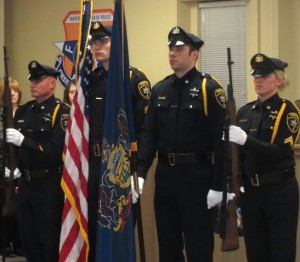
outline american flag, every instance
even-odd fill
[[[77,90],[73,103],[71,107],[70,116],[67,128],[64,149],[65,159],[61,185],[65,194],[65,202],[62,219],[62,226],[60,238],[60,248],[59,261],[78,262],[87,261],[89,249],[88,239],[87,194],[88,168],[89,151],[88,147],[89,129],[88,117],[85,113],[85,94],[88,84],[89,75],[91,74],[93,63],[91,48],[88,38],[90,23],[91,25],[92,0],[81,0],[81,15],[79,39],[78,43],[80,47],[78,50],[82,50],[78,57],[77,62],[79,65],[79,74]]]

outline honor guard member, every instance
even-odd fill
[[[87,100],[88,104],[87,103],[90,119],[90,134],[89,138],[90,146],[89,175],[88,188],[88,192],[89,242],[90,246],[89,261],[95,261],[96,247],[97,222],[98,196],[99,196],[98,189],[100,181],[100,175],[101,155],[100,157],[103,129],[103,124],[105,104],[105,92],[107,84],[107,78],[109,66],[110,48],[111,43],[112,27],[108,25],[105,26],[99,22],[92,23],[90,32],[92,39],[92,48],[93,54],[98,64],[96,69],[92,72]],[[134,120],[136,131],[136,135],[138,142],[144,128],[144,118],[147,111],[151,88],[150,83],[145,74],[140,70],[130,66],[130,75],[132,95],[132,103],[134,115]]]
[[[63,164],[62,157],[66,127],[69,116],[69,108],[53,95],[56,84],[57,78],[61,73],[53,68],[35,61],[31,61],[28,66],[29,71],[30,89],[31,94],[35,99],[19,107],[15,114],[15,129],[11,128],[7,128],[7,142],[11,143],[18,147],[18,168],[21,172],[21,176],[19,179],[18,202],[18,207],[21,237],[23,248],[27,261],[42,262],[49,262],[58,261],[60,232],[61,226],[61,219],[64,201],[64,196],[60,184]]]
[[[152,90],[146,121],[145,132],[141,141],[139,153],[138,176],[145,179],[147,172],[158,150],[158,162],[155,174],[155,194],[154,203],[158,237],[160,261],[169,262],[185,261],[183,249],[185,248],[187,262],[208,262],[213,260],[214,234],[211,207],[221,202],[222,176],[222,141],[223,123],[226,111],[226,99],[224,91],[220,85],[212,76],[199,72],[195,67],[200,48],[204,42],[193,34],[187,33],[180,27],[176,26],[170,32],[168,36],[169,56],[169,62],[174,74],[168,76],[154,86]],[[232,199],[232,193],[228,197]]]
[[[299,133],[299,111],[296,105],[285,99],[280,98],[278,92],[286,85],[286,77],[284,71],[288,64],[277,58],[271,58],[263,54],[259,53],[252,57],[251,64],[255,90],[259,98],[240,108],[237,114],[237,120],[238,126],[229,126],[229,137],[230,141],[240,145],[240,162],[242,178],[244,185],[244,192],[241,196],[241,202],[244,236],[246,247],[247,258],[249,262],[263,262],[267,261],[278,262],[295,262],[298,214],[299,204],[299,192],[295,174],[295,163],[293,147]]]

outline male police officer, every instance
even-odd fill
[[[196,70],[195,65],[198,58],[200,48],[204,42],[194,35],[186,32],[178,26],[171,30],[168,36],[169,56],[169,62],[174,73],[156,84],[153,88],[146,118],[145,133],[142,138],[139,153],[138,176],[145,178],[148,170],[158,150],[158,163],[155,176],[155,197],[154,202],[158,236],[160,261],[177,262],[185,261],[183,253],[184,246],[188,262],[207,262],[212,261],[213,245],[214,239],[212,217],[210,208],[221,201],[222,175],[222,139],[223,121],[225,116],[226,100],[222,87],[209,74],[203,74]],[[230,194],[229,199],[234,195]]]
[[[105,104],[105,92],[107,84],[107,77],[109,66],[110,48],[111,42],[112,26],[105,26],[98,22],[92,24],[90,33],[91,33],[93,43],[92,48],[93,54],[100,65],[93,71],[91,81],[88,97],[88,101],[90,121],[90,151],[89,170],[88,193],[89,240],[90,246],[89,261],[95,261],[97,222],[98,196],[98,190],[100,179],[100,173],[101,155],[100,157],[103,129],[103,123]],[[134,117],[136,135],[138,142],[144,127],[144,117],[147,110],[148,103],[150,96],[150,84],[145,74],[136,68],[130,66],[130,74],[132,97],[132,102]]]
[[[58,99],[54,97],[54,91],[56,84],[56,80],[60,73],[55,69],[49,66],[43,65],[36,61],[31,61],[28,66],[29,72],[30,88],[31,94],[35,99],[18,108],[15,115],[15,125],[16,129],[11,128],[7,129],[7,142],[14,144],[18,147],[18,167],[22,174],[19,181],[18,204],[22,244],[27,261],[44,262],[49,262],[58,261],[60,231],[61,225],[61,217],[64,203],[63,192],[60,185],[62,166],[63,163],[62,158],[66,126],[69,115],[69,108]]]

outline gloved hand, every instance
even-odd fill
[[[9,143],[11,143],[17,146],[21,146],[22,143],[24,139],[24,135],[19,131],[13,128],[7,128],[6,131],[6,141]]]
[[[239,145],[244,145],[247,139],[247,135],[240,127],[232,125],[230,125],[229,128],[229,141],[235,143]]]
[[[17,167],[14,171],[13,175],[15,176],[12,178],[16,179],[20,177],[21,175],[21,173],[19,169]],[[9,170],[6,166],[5,169],[5,177],[8,178],[10,177],[10,168]]]
[[[209,190],[207,197],[207,201],[208,209],[210,209],[215,206],[221,203],[223,196],[223,192],[219,191],[211,190]],[[233,193],[227,193],[227,202],[235,197],[235,194]]]
[[[143,193],[143,189],[145,180],[141,177],[138,177],[138,183],[139,191],[139,195],[137,192],[134,187],[134,185],[133,176],[131,176],[131,182],[132,198],[132,202],[133,204],[137,203],[139,196],[140,195]]]

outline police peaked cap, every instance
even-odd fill
[[[250,63],[252,68],[251,73],[252,76],[262,76],[267,75],[275,71],[276,70],[284,71],[284,68],[288,66],[288,63],[282,61],[282,60],[275,58],[271,58],[263,54],[259,53],[255,55],[251,59]]]
[[[193,46],[198,49],[200,49],[204,43],[201,39],[194,35],[190,33],[185,32],[181,27],[177,26],[173,28],[172,28],[168,35],[168,45],[169,47],[174,46],[180,46],[189,44]]]
[[[94,22],[91,24],[90,33],[91,37],[92,35],[92,40],[99,40],[103,39],[110,38],[112,34],[112,26],[108,25],[104,26],[102,23],[98,22]]]
[[[37,80],[44,77],[48,76],[52,76],[56,78],[56,77],[60,76],[60,72],[54,68],[51,67],[46,65],[41,64],[38,62],[34,60],[28,64],[29,75],[28,76],[28,80]]]

